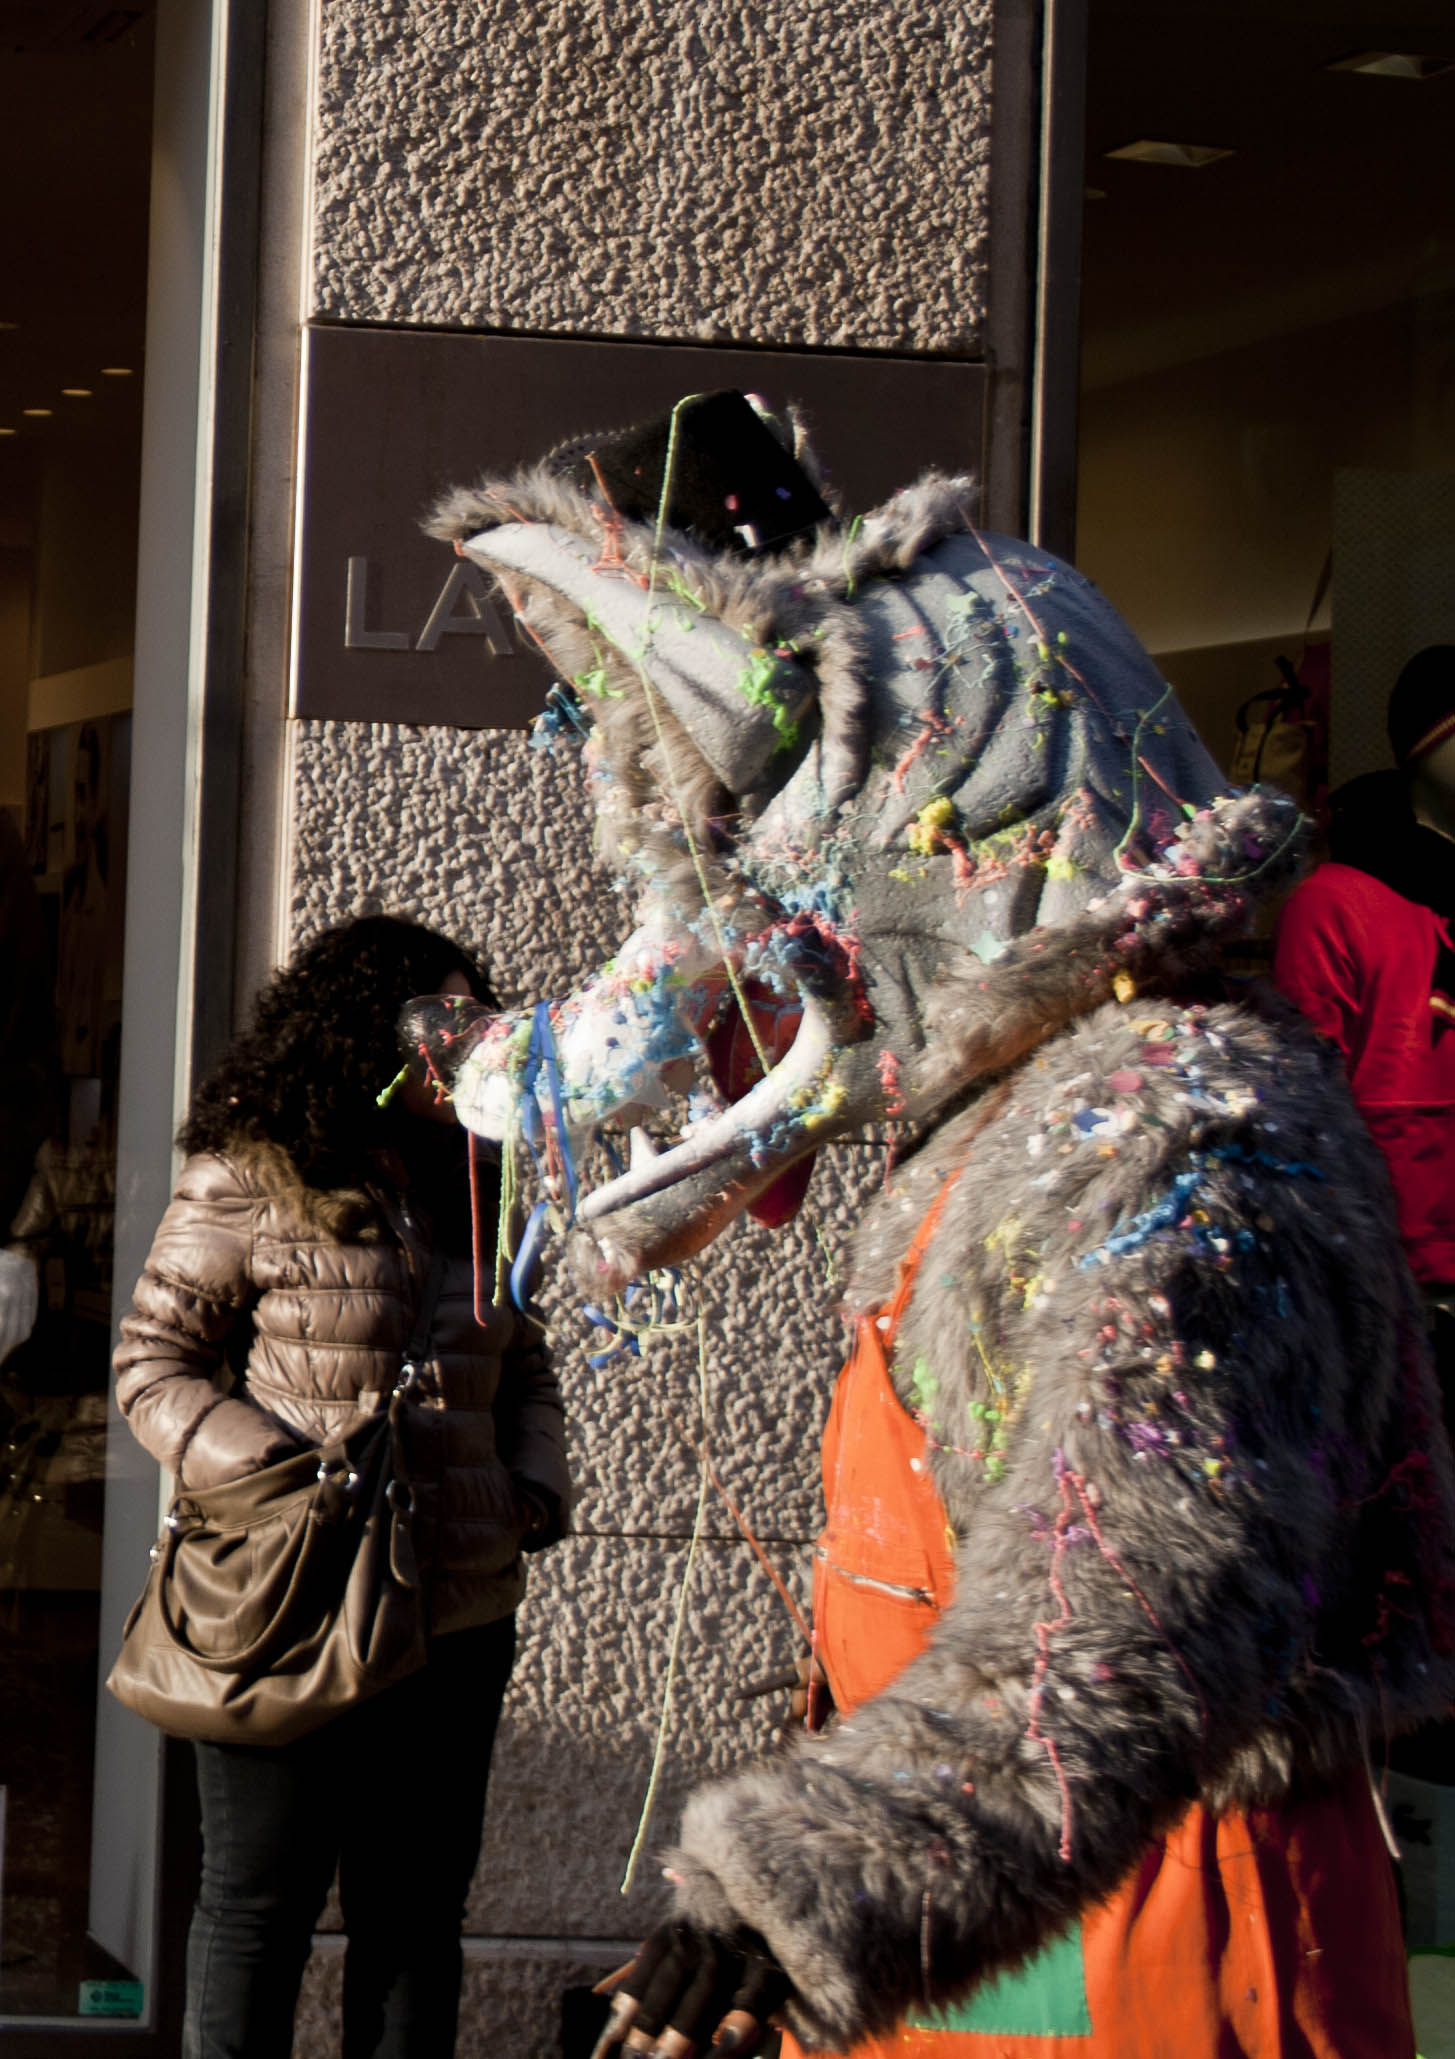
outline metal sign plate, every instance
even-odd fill
[[[489,592],[482,574],[421,533],[419,520],[445,489],[536,457],[570,435],[623,426],[663,412],[685,394],[730,387],[761,393],[774,407],[796,401],[807,413],[820,455],[852,509],[867,510],[928,466],[976,471],[982,450],[986,373],[981,363],[315,326],[305,332],[298,524],[290,710],[295,716],[483,728],[527,727],[543,703],[553,674]]]

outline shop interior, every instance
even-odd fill
[[[1279,657],[1304,681],[1315,737],[1304,800],[1316,804],[1320,787],[1386,764],[1384,700],[1402,661],[1427,642],[1455,640],[1455,154],[1455,14],[1438,0],[1089,0],[1077,561],[1132,622],[1226,771],[1239,751],[1238,711],[1254,696],[1284,687]]]
[[[60,1078],[51,1128],[12,1232],[39,1264],[41,1313],[31,1338],[0,1366],[0,2019],[88,2014],[125,1995],[124,1971],[86,1940],[98,1597],[101,1571],[115,1149],[151,141],[151,5],[23,4],[0,4],[0,240],[9,257],[0,291],[0,803],[19,829],[45,921]]]

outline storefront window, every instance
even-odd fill
[[[1447,7],[1402,8],[1396,38],[1386,10],[1274,0],[1254,12],[1221,0],[1090,0],[1078,561],[1125,613],[1172,682],[1225,770],[1247,769],[1239,738],[1266,711],[1248,703],[1297,679],[1306,690],[1313,747],[1281,770],[1316,807],[1322,787],[1388,763],[1384,699],[1404,660],[1426,642],[1455,640],[1455,219],[1450,208],[1449,140],[1455,115],[1455,50]]]
[[[108,1544],[107,1427],[132,691],[132,634],[137,553],[152,97],[151,9],[30,9],[0,58],[0,212],[7,263],[0,289],[0,805],[9,815],[7,903],[30,912],[3,932],[13,960],[0,966],[0,989],[15,1008],[10,1034],[25,1059],[0,1082],[0,1121],[26,1140],[30,1176],[0,1240],[35,1267],[39,1308],[32,1331],[0,1364],[0,2021],[140,2016],[146,2006],[140,1968],[117,1957],[96,1936],[91,1914],[101,1853],[93,1836],[100,1597]],[[46,1123],[30,1127],[42,1099]]]

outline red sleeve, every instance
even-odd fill
[[[1350,930],[1348,913],[1315,875],[1292,894],[1281,916],[1276,939],[1273,972],[1275,984],[1300,1010],[1316,1030],[1336,1043],[1347,1059],[1354,1057],[1362,1011],[1360,956]]]

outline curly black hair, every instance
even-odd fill
[[[257,997],[252,1020],[195,1093],[178,1141],[187,1153],[225,1150],[242,1136],[271,1142],[286,1152],[307,1185],[324,1190],[357,1183],[368,1174],[370,1153],[385,1141],[388,1123],[376,1099],[400,1069],[396,1022],[409,999],[438,991],[451,973],[463,973],[476,999],[498,1008],[484,965],[449,937],[399,917],[383,915],[358,918],[326,931],[275,974]]]

